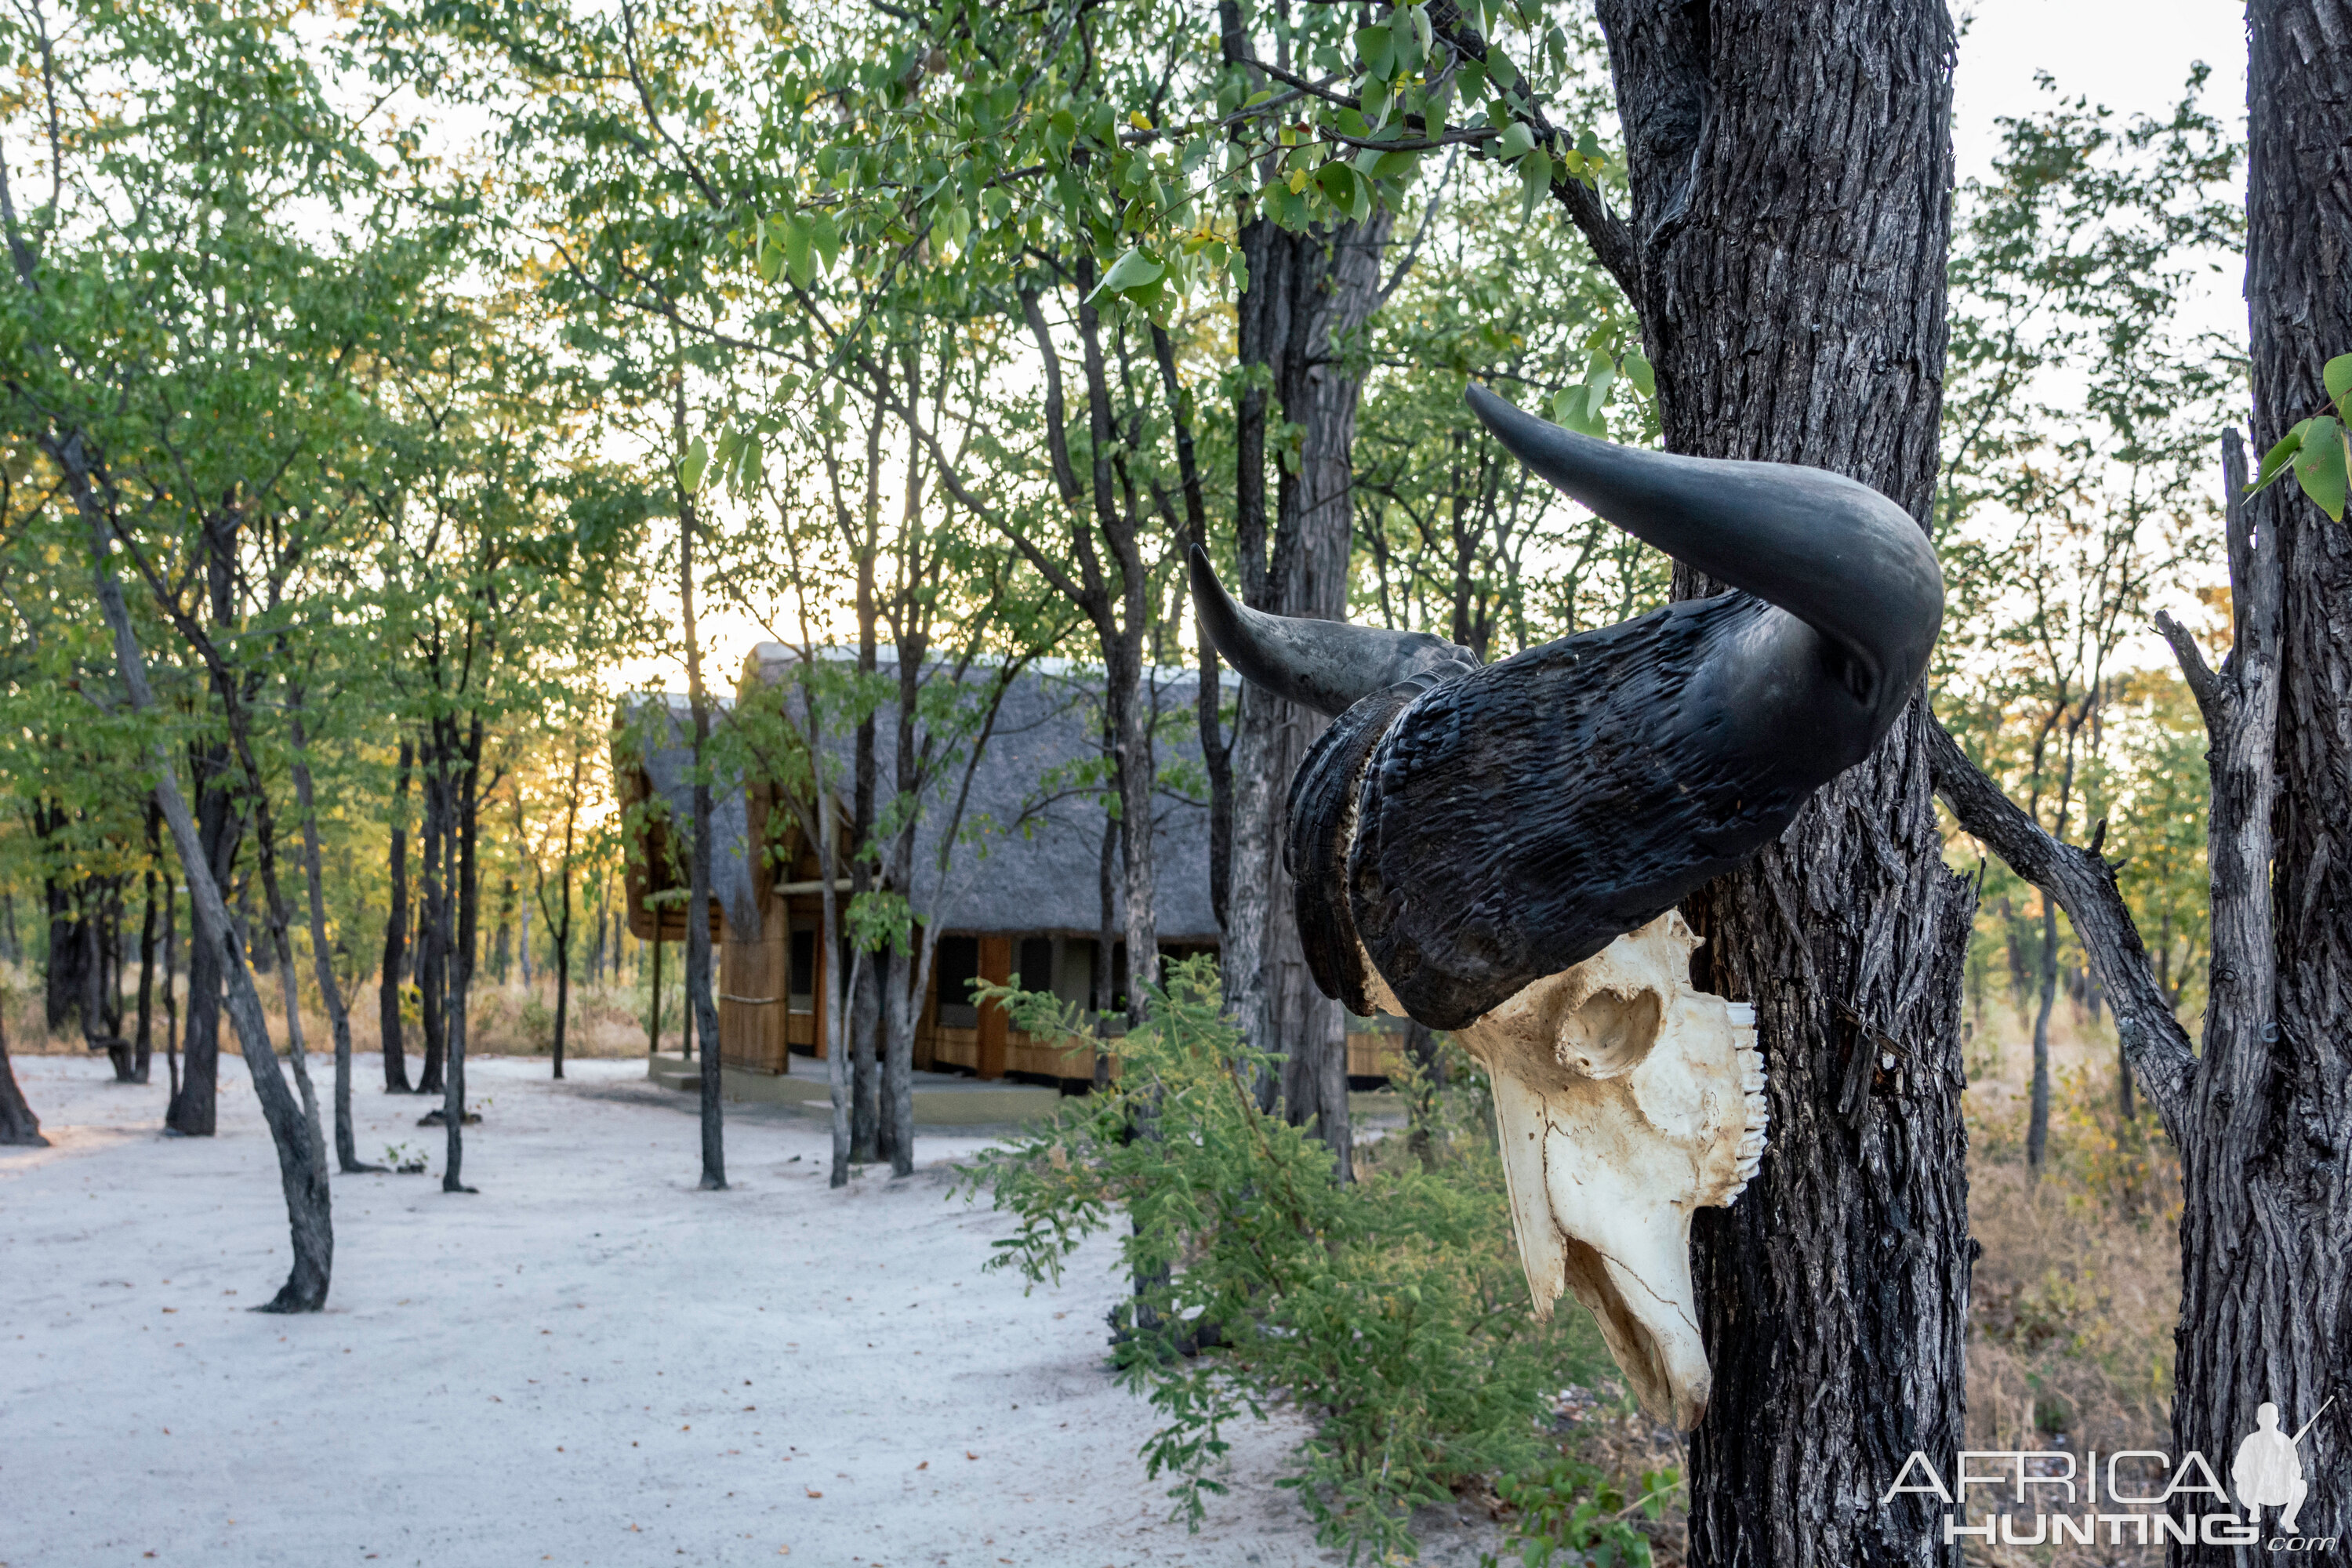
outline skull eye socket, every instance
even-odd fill
[[[1560,1023],[1558,1047],[1559,1061],[1581,1073],[1596,1079],[1614,1078],[1633,1069],[1648,1055],[1658,1037],[1663,1015],[1663,1000],[1657,991],[1645,989],[1629,994],[1612,990],[1594,993],[1566,1013]]]

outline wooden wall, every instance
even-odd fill
[[[813,894],[776,895],[765,900],[762,930],[746,941],[729,928],[719,953],[720,1059],[729,1067],[767,1073],[791,1073],[794,1056],[821,1064],[826,1054],[824,1012],[829,956],[821,942],[811,942],[814,972],[807,985],[808,1011],[793,1012],[789,962],[792,931],[819,926],[822,904]],[[1093,1046],[1034,1037],[1011,1027],[1008,1016],[994,1005],[980,1007],[976,1026],[940,1024],[936,968],[918,1023],[913,1064],[918,1069],[961,1069],[992,1080],[1013,1073],[1064,1079],[1091,1079],[1094,1069]],[[1386,1077],[1401,1064],[1402,1034],[1367,1030],[1349,1033],[1347,1070],[1351,1077]],[[982,935],[978,942],[981,977],[1000,984],[1011,977],[1015,944],[1012,936]]]

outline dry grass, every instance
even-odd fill
[[[478,979],[469,1013],[468,1051],[472,1055],[551,1056],[556,992],[552,980],[541,974],[530,988]],[[640,987],[574,984],[567,1025],[566,1057],[619,1058],[646,1054],[645,993]],[[80,1055],[87,1049],[77,1028],[52,1037],[45,1026],[39,973],[0,963],[0,1020],[5,1020],[8,1050],[17,1055]],[[380,1050],[378,985],[367,980],[347,1001],[354,1051]],[[299,992],[305,1048],[313,1053],[331,1052],[333,1038],[316,984],[306,981]],[[285,1049],[282,994],[275,973],[257,976],[269,1016],[274,1044]],[[406,1010],[405,1049],[414,1059],[422,1050],[422,1030],[413,995]],[[676,1049],[677,999],[673,990],[666,1006],[665,1038]],[[159,998],[153,1017],[159,1059],[163,1018]],[[234,1036],[224,1028],[223,1049],[236,1054]],[[125,1032],[132,1028],[135,1009],[125,1006]]]
[[[1969,1446],[1984,1450],[2168,1450],[2179,1284],[2178,1230],[2182,1200],[2178,1159],[2141,1097],[2130,1121],[2121,1116],[2112,1025],[2078,1018],[2063,1003],[2053,1021],[2051,1131],[2047,1163],[2038,1182],[2029,1176],[2025,1155],[2031,1055],[2031,1022],[1992,1010],[1970,1041],[1966,1114],[1970,1139],[1970,1229],[1984,1249],[1974,1269],[1968,1357]],[[2161,1548],[2103,1544],[2065,1549],[2068,1563],[2121,1565],[2160,1563]],[[2009,1568],[2053,1561],[2057,1548],[1989,1547],[1970,1541],[1968,1560]]]

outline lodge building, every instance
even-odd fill
[[[914,1042],[915,1068],[1077,1086],[1093,1076],[1089,1045],[1032,1037],[1012,1026],[1003,1009],[971,1001],[972,980],[1011,981],[1087,1005],[1109,892],[1108,929],[1124,927],[1117,839],[1108,841],[1098,672],[1061,661],[1042,661],[1010,685],[969,784],[961,828],[942,864],[940,840],[964,774],[960,759],[927,796],[917,834],[912,905],[941,926]],[[820,856],[774,781],[755,778],[713,793],[714,848],[710,918],[718,955],[719,1059],[730,1073],[805,1073],[826,1055],[827,966],[846,957],[824,949]],[[644,812],[626,872],[630,930],[643,941],[682,941],[686,882],[673,838],[690,819],[690,722],[683,696],[636,696],[623,701],[613,742],[616,783],[625,808],[660,797],[668,820]],[[1210,900],[1208,805],[1163,786],[1154,821],[1157,927],[1163,959],[1216,951],[1221,936]],[[1203,776],[1188,720],[1194,696],[1192,672],[1156,671],[1147,696],[1162,721],[1155,749],[1161,777]],[[1359,1079],[1385,1076],[1397,1042],[1377,1024],[1350,1022],[1349,1073]],[[786,678],[799,653],[764,642],[745,661],[741,689]],[[877,717],[877,773],[886,801],[896,774],[896,713],[887,705]],[[821,739],[832,777],[847,778],[854,737],[847,732]],[[1114,938],[1110,958],[1114,1007],[1124,1007],[1126,945]],[[847,830],[836,826],[835,869],[847,862]]]

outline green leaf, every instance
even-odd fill
[[[2284,471],[2300,449],[2310,421],[2306,420],[2293,426],[2263,458],[2254,480],[2247,489],[2250,495],[2265,488]]]
[[[784,264],[793,283],[802,288],[807,288],[812,280],[810,248],[811,230],[808,222],[795,214],[787,223],[782,247]]]
[[[819,210],[811,219],[811,244],[822,257],[824,270],[829,273],[836,262],[843,247],[843,241],[835,219],[829,212]]]
[[[1595,352],[1588,364],[1587,383],[1590,389],[1593,411],[1597,414],[1603,405],[1616,378],[1616,370],[1612,361],[1606,353]]]
[[[758,274],[763,282],[773,285],[782,269],[784,258],[782,248],[774,244],[763,231],[756,246],[755,264]]]
[[[1504,132],[1496,144],[1496,155],[1505,162],[1519,158],[1534,147],[1534,132],[1524,121],[1514,121]]]
[[[1333,161],[1323,165],[1318,174],[1318,182],[1335,208],[1346,211],[1353,207],[1358,182],[1355,171],[1345,162]]]
[[[2305,493],[2334,521],[2341,522],[2345,514],[2348,480],[2352,480],[2352,463],[2347,463],[2347,441],[2346,426],[2328,415],[2311,419],[2294,465],[2297,480]]]
[[[1353,36],[1357,49],[1364,63],[1365,73],[1369,79],[1386,80],[1395,69],[1394,36],[1387,26],[1359,28]]]
[[[1164,265],[1139,247],[1132,247],[1119,257],[1105,275],[1096,292],[1123,293],[1156,282],[1165,271]]]
[[[1623,367],[1627,378],[1641,395],[1646,397],[1654,397],[1655,394],[1654,367],[1639,350],[1629,349],[1624,355]]]
[[[696,436],[679,469],[679,479],[684,489],[690,493],[698,489],[709,458],[707,443],[701,436]]]
[[[2352,353],[2332,358],[2323,368],[2323,379],[2330,399],[2337,405],[2340,412],[2344,412],[2347,395],[2352,394]]]
[[[1537,205],[1549,193],[1553,174],[1553,163],[1547,150],[1537,149],[1527,155],[1517,166],[1523,184],[1523,220],[1531,217]]]

